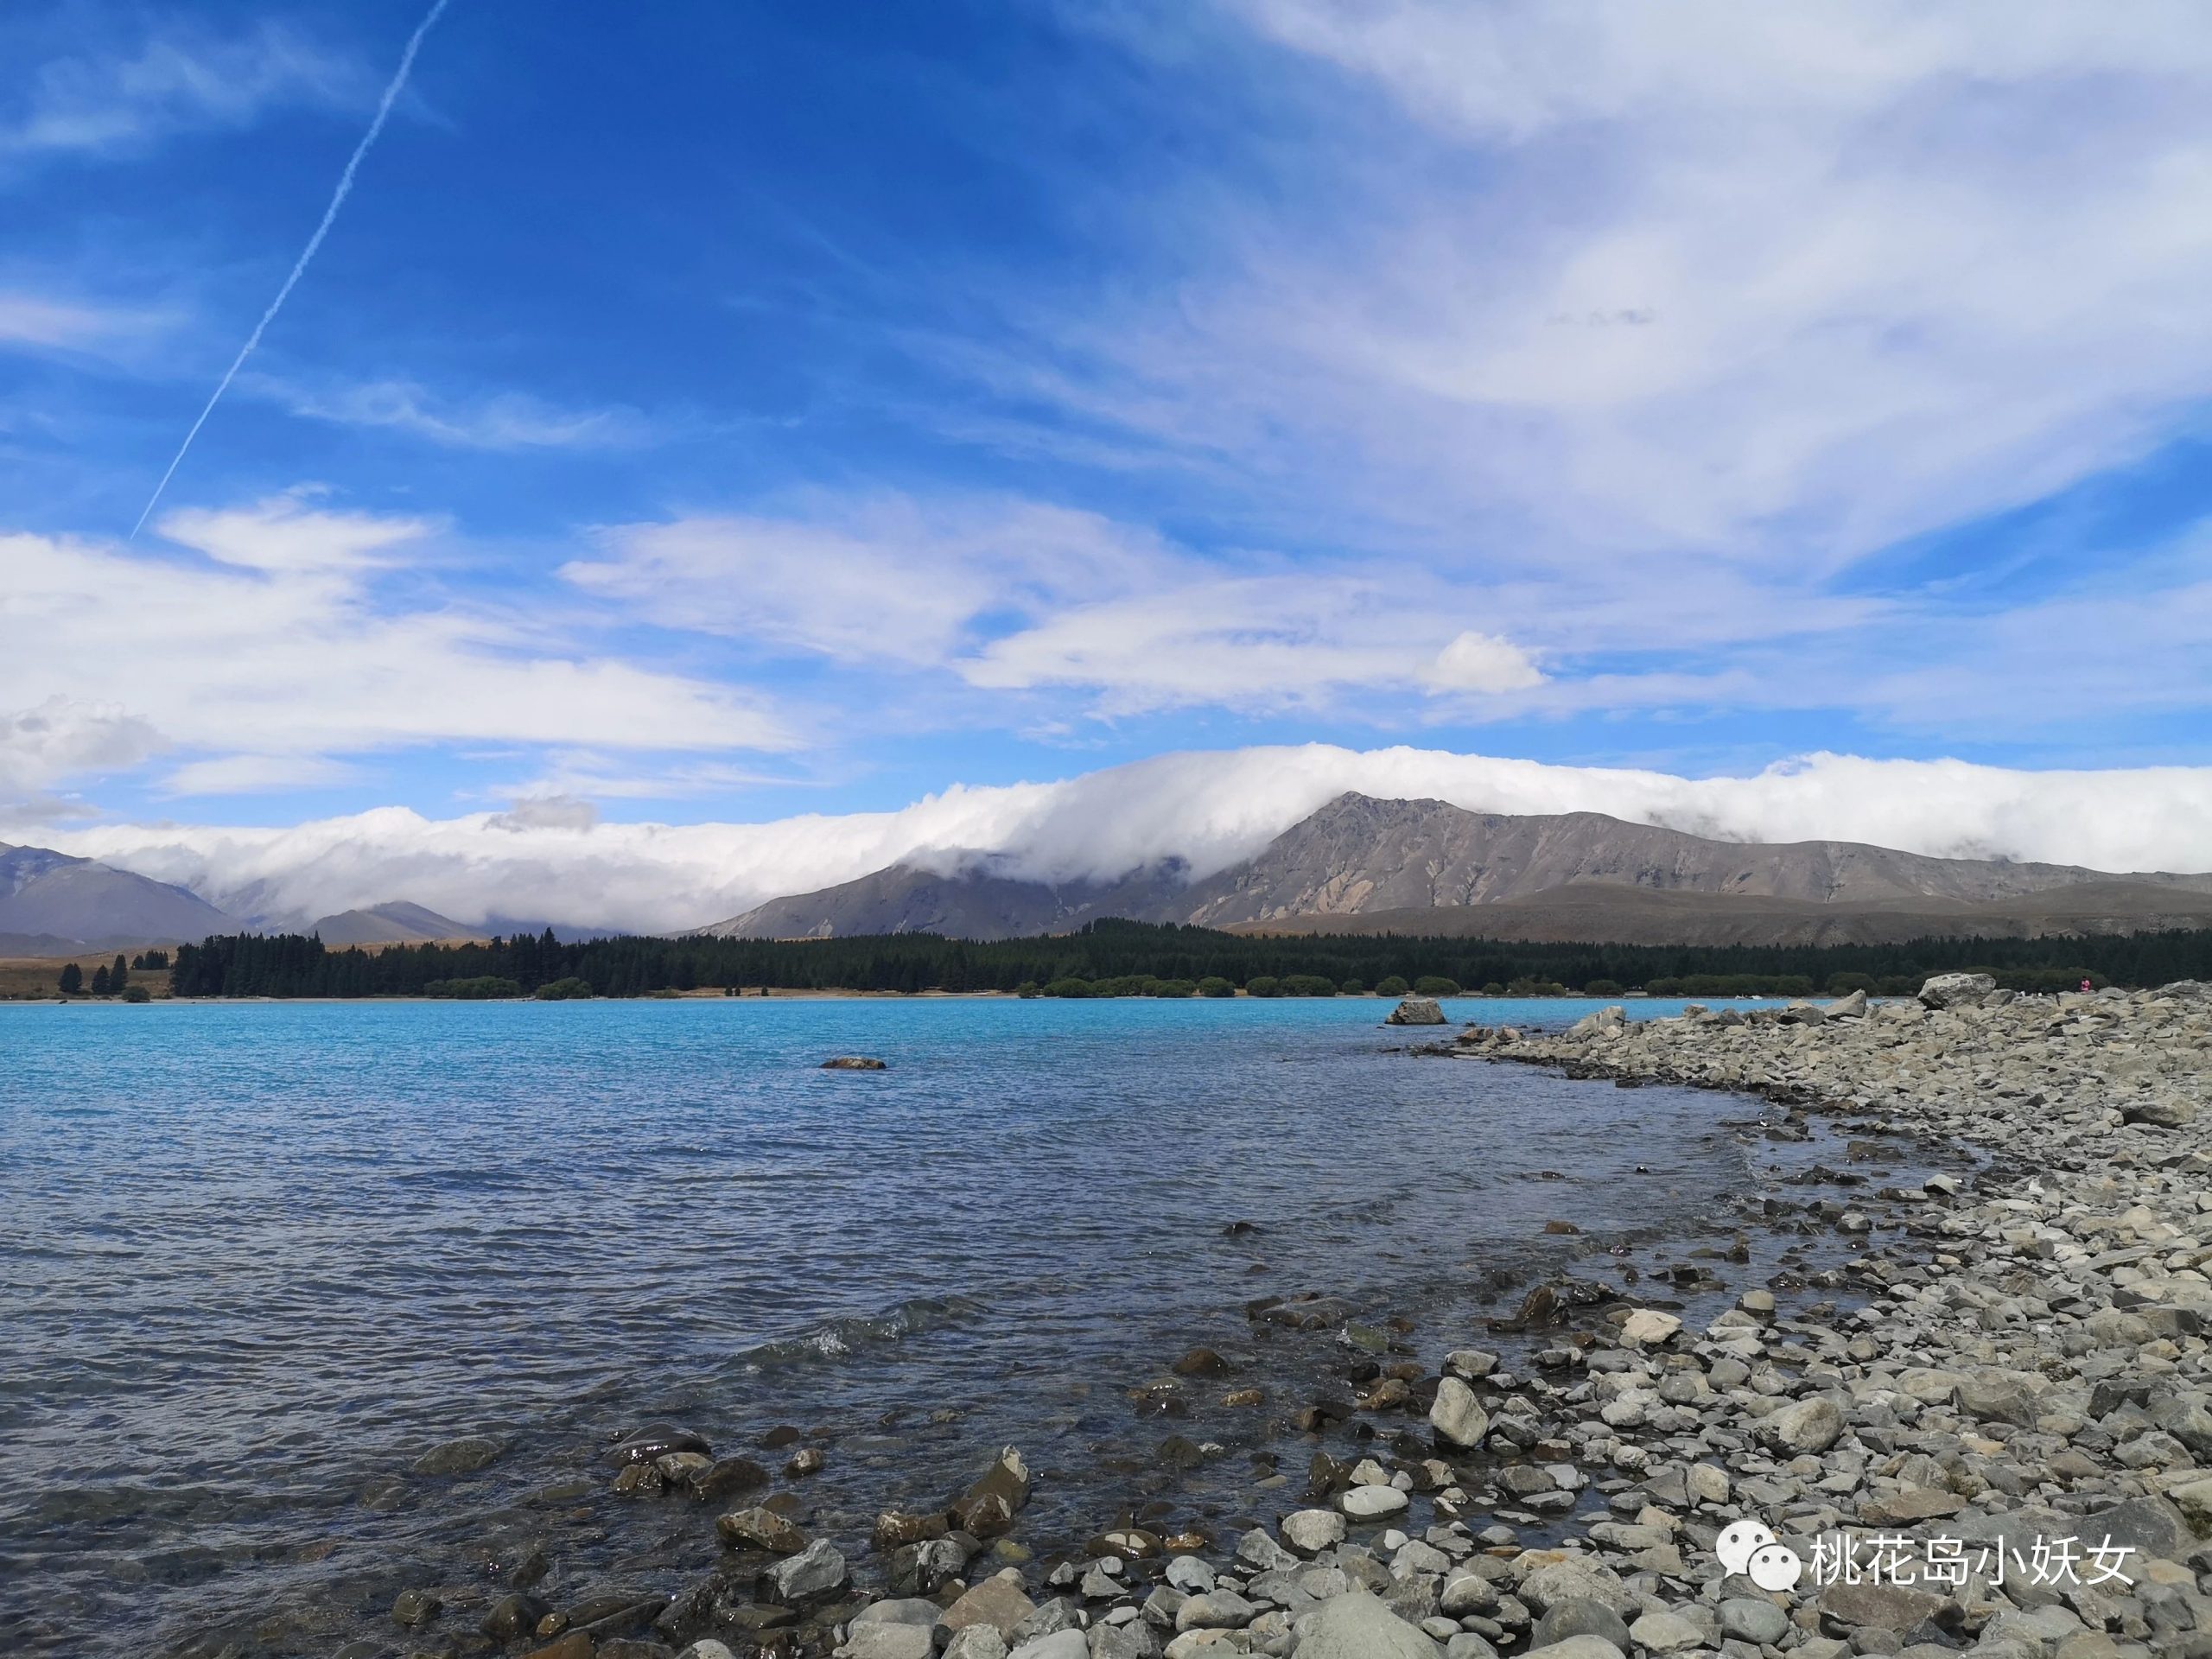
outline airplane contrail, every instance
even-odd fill
[[[134,542],[203,426],[302,276],[326,237],[353,188],[359,167],[382,130],[397,99],[404,88],[425,37],[449,3],[449,0],[435,0],[407,41],[396,73],[384,92],[370,125],[348,160],[324,214],[291,270],[188,431],[132,529],[129,539]]]

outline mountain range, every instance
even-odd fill
[[[41,848],[0,843],[0,956],[59,957],[113,950],[195,942],[211,935],[253,931],[248,921],[206,900],[188,889],[94,861]],[[477,937],[481,932],[415,904],[396,901],[320,918],[304,928],[332,945],[423,942]]]
[[[1173,858],[1107,880],[1038,880],[1002,858],[980,853],[897,865],[818,891],[777,899],[699,931],[724,938],[805,938],[923,931],[980,940],[1067,931],[1106,917],[1260,932],[1446,934],[1512,941],[1704,945],[1878,944],[1929,936],[2005,937],[2212,927],[2212,875],[2102,872],[2073,866],[1923,855],[1854,842],[1750,843],[1719,840],[1593,813],[1513,816],[1472,811],[1438,800],[1382,800],[1346,793],[1284,831],[1252,858],[1199,877]],[[489,921],[473,926],[405,900],[347,910],[302,925],[258,914],[242,918],[183,887],[50,849],[0,845],[0,956],[53,956],[195,940],[216,932],[311,931],[332,946],[448,940],[539,930],[543,925]]]
[[[2069,866],[1929,856],[1851,842],[1746,843],[1716,840],[1592,813],[1511,816],[1474,812],[1437,800],[1386,801],[1346,793],[1283,833],[1254,858],[1193,881],[1173,862],[1142,868],[1113,881],[1026,880],[987,857],[950,861],[944,869],[902,863],[842,885],[772,901],[702,930],[715,936],[791,938],[925,931],[978,939],[1064,931],[1103,916],[1256,931],[1392,932],[1659,944],[1881,942],[1938,933],[1984,937],[2212,925],[2212,874],[2112,874]]]

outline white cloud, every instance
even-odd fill
[[[43,817],[60,804],[48,791],[68,780],[133,769],[165,747],[160,734],[147,721],[116,702],[83,699],[58,694],[10,714],[0,701],[0,812]],[[0,598],[0,618],[9,613],[4,598]]]
[[[1544,677],[1525,651],[1506,639],[1467,630],[1456,636],[1439,654],[1422,678],[1434,690],[1496,693],[1527,690],[1541,683]]]
[[[0,709],[34,708],[92,673],[114,688],[124,717],[185,755],[164,785],[172,791],[267,786],[282,768],[304,779],[335,758],[456,741],[599,747],[630,753],[785,749],[798,741],[785,721],[748,692],[582,651],[520,599],[498,607],[467,603],[423,582],[410,564],[438,527],[429,519],[321,510],[293,494],[236,511],[175,512],[162,522],[162,533],[202,551],[207,563],[25,534],[0,535],[0,629],[10,644],[0,658]]]
[[[339,105],[358,100],[365,92],[357,72],[279,24],[268,24],[226,40],[180,33],[148,39],[134,54],[99,49],[53,59],[17,80],[18,95],[0,109],[0,161],[45,155],[97,156],[130,151],[174,132],[204,128],[243,128],[273,106]]]
[[[283,829],[108,824],[48,836],[54,844],[196,888],[224,905],[282,920],[408,898],[467,922],[493,914],[647,930],[681,930],[718,919],[772,896],[824,887],[904,859],[946,863],[969,851],[1001,854],[1014,872],[1040,877],[1113,876],[1160,857],[1183,856],[1202,874],[1242,858],[1339,792],[1446,799],[1471,809],[1519,813],[1596,810],[1709,835],[1760,840],[1847,838],[1938,855],[2008,855],[2120,868],[2212,869],[2212,767],[2029,772],[1945,761],[1910,762],[1817,753],[1745,777],[1689,779],[1649,771],[1575,767],[1400,747],[1366,752],[1311,746],[1171,754],[1056,783],[949,789],[895,812],[799,816],[766,823],[676,825],[600,823],[567,802],[434,822],[397,807]]]
[[[991,499],[928,502],[885,494],[853,503],[810,496],[785,513],[697,517],[612,528],[601,534],[603,558],[570,563],[560,574],[582,589],[620,601],[659,625],[748,639],[851,662],[928,666],[944,664],[991,612],[1027,616],[1098,593],[1144,588],[1173,563],[1155,537],[1092,514],[1029,501]]]
[[[1787,560],[1796,586],[1897,540],[2038,497],[2144,453],[2212,390],[2212,220],[2197,207],[2212,187],[2212,33],[2184,0],[2109,13],[2055,3],[1751,8],[1710,0],[1656,9],[1625,0],[1563,6],[1536,0],[1221,0],[1269,53],[1262,85],[1319,73],[1336,93],[1332,119],[1267,135],[1243,161],[1282,170],[1272,191],[1195,176],[1152,197],[1168,281],[1080,294],[993,367],[1009,394],[1047,399],[1087,424],[1236,465],[1268,486],[1281,514],[1450,534],[1462,559],[1492,569],[1589,569],[1628,548],[1680,567]],[[1154,28],[1188,48],[1181,9],[1158,7]]]
[[[273,574],[356,571],[397,562],[402,549],[438,531],[440,524],[427,518],[332,511],[312,506],[315,492],[296,491],[239,509],[177,509],[165,515],[155,526],[162,537],[224,564]]]
[[[1526,651],[1508,640],[1459,626],[1485,608],[1481,594],[1448,591],[1423,569],[1292,574],[1276,559],[1265,574],[1176,548],[1148,531],[1033,501],[995,499],[933,502],[882,495],[855,505],[810,499],[784,516],[703,517],[603,531],[604,558],[564,566],[565,579],[666,627],[734,635],[856,664],[953,670],[971,686],[998,691],[1069,687],[1092,694],[1096,712],[1110,715],[1199,704],[1244,709],[1322,705],[1358,690],[1420,688],[1474,693],[1526,690],[1543,679]]]
[[[262,378],[254,389],[280,397],[296,415],[338,424],[394,429],[448,448],[505,452],[531,449],[582,449],[626,448],[649,441],[651,424],[636,410],[626,408],[565,409],[524,393],[501,393],[468,403],[443,397],[411,381],[388,379],[315,391],[302,391]]]
[[[296,754],[265,755],[239,754],[191,762],[175,769],[159,782],[159,793],[178,797],[276,793],[349,783],[360,777],[359,768],[317,755]]]
[[[0,345],[48,348],[78,348],[100,346],[143,334],[161,321],[149,313],[73,301],[61,301],[29,293],[0,291]]]

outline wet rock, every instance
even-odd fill
[[[871,1533],[871,1546],[878,1554],[891,1554],[902,1547],[944,1537],[950,1528],[943,1514],[886,1510],[878,1515]]]
[[[1175,1374],[1182,1376],[1216,1378],[1230,1375],[1233,1368],[1226,1359],[1212,1348],[1195,1347],[1187,1351],[1176,1361],[1172,1368]]]
[[[861,1056],[838,1056],[822,1062],[820,1069],[843,1071],[880,1071],[887,1069],[887,1063],[879,1058]]]
[[[703,1471],[690,1478],[686,1484],[690,1495],[701,1501],[715,1501],[767,1484],[770,1478],[766,1468],[752,1459],[740,1456],[714,1460]]]
[[[1027,1465],[1017,1447],[1005,1446],[992,1466],[954,1507],[954,1513],[963,1528],[982,1539],[999,1535],[1010,1529],[1013,1516],[1027,1503],[1032,1485]]]
[[[716,1529],[724,1545],[731,1548],[760,1550],[779,1554],[796,1554],[808,1548],[804,1533],[785,1516],[763,1506],[724,1514],[717,1518]]]
[[[499,1440],[480,1435],[461,1437],[443,1442],[422,1453],[411,1466],[415,1474],[427,1476],[448,1476],[474,1472],[488,1465],[501,1455],[505,1446]]]
[[[1438,1001],[1431,997],[1407,996],[1400,1001],[1385,1020],[1386,1024],[1393,1026],[1440,1026],[1448,1022]]]
[[[533,1595],[521,1592],[509,1594],[496,1601],[482,1620],[480,1628],[496,1642],[512,1643],[531,1634],[550,1610],[546,1604]]]
[[[842,1588],[849,1578],[845,1557],[826,1540],[817,1540],[798,1553],[762,1571],[755,1589],[760,1599],[787,1606],[804,1606],[828,1598]]]
[[[431,1623],[442,1610],[442,1601],[434,1592],[422,1589],[409,1589],[399,1593],[391,1605],[391,1616],[394,1623],[409,1629],[417,1628]]]
[[[686,1452],[711,1456],[712,1447],[703,1437],[692,1431],[665,1423],[653,1423],[626,1433],[609,1450],[608,1459],[616,1465],[652,1464],[670,1454]]]

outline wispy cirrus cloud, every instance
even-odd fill
[[[132,153],[173,134],[200,129],[245,127],[276,107],[347,107],[372,94],[359,66],[280,23],[268,22],[226,37],[189,27],[149,34],[129,47],[111,38],[79,41],[48,56],[18,80],[14,96],[0,99],[0,166],[47,157],[99,158]],[[16,51],[36,52],[42,43],[19,17]]]
[[[1477,695],[1528,690],[1544,679],[1529,651],[1476,624],[1486,608],[1479,593],[1451,594],[1426,576],[1291,569],[1280,558],[1201,556],[1146,528],[1015,497],[930,500],[880,494],[859,504],[810,498],[785,513],[700,518],[619,527],[600,533],[602,556],[563,566],[564,579],[666,627],[722,634],[857,665],[949,673],[972,687],[999,691],[1068,688],[1090,696],[1095,713],[1109,716],[1197,705],[1243,709],[1310,708],[1376,689]]]
[[[122,307],[29,292],[0,290],[0,346],[52,349],[94,349],[138,340],[167,325],[169,320],[161,314],[139,308]]]
[[[416,381],[383,378],[313,391],[264,378],[250,388],[283,403],[295,415],[335,424],[392,429],[448,448],[499,452],[539,449],[627,448],[652,442],[655,427],[640,411],[625,406],[570,409],[524,392],[501,392],[475,398],[443,397]]]
[[[1202,32],[1187,8],[1139,3],[1093,15],[1170,74],[1214,63],[1268,94],[1251,111],[1254,141],[1223,167],[1186,166],[1130,226],[1172,279],[1135,284],[1122,270],[1053,312],[1032,291],[1007,307],[1011,338],[979,361],[998,393],[1055,408],[1077,424],[1239,468],[1283,518],[1452,542],[1491,569],[1590,568],[1628,550],[1688,569],[1786,559],[1829,571],[1894,543],[2037,498],[2145,453],[2212,395],[2212,224],[2191,207],[2212,184],[2212,41],[2193,6],[2165,0],[2113,19],[2062,5],[1963,4],[1936,14],[1892,0],[1837,12],[1698,3],[1658,11],[1624,0],[1566,7],[1516,0],[1221,0]]]

